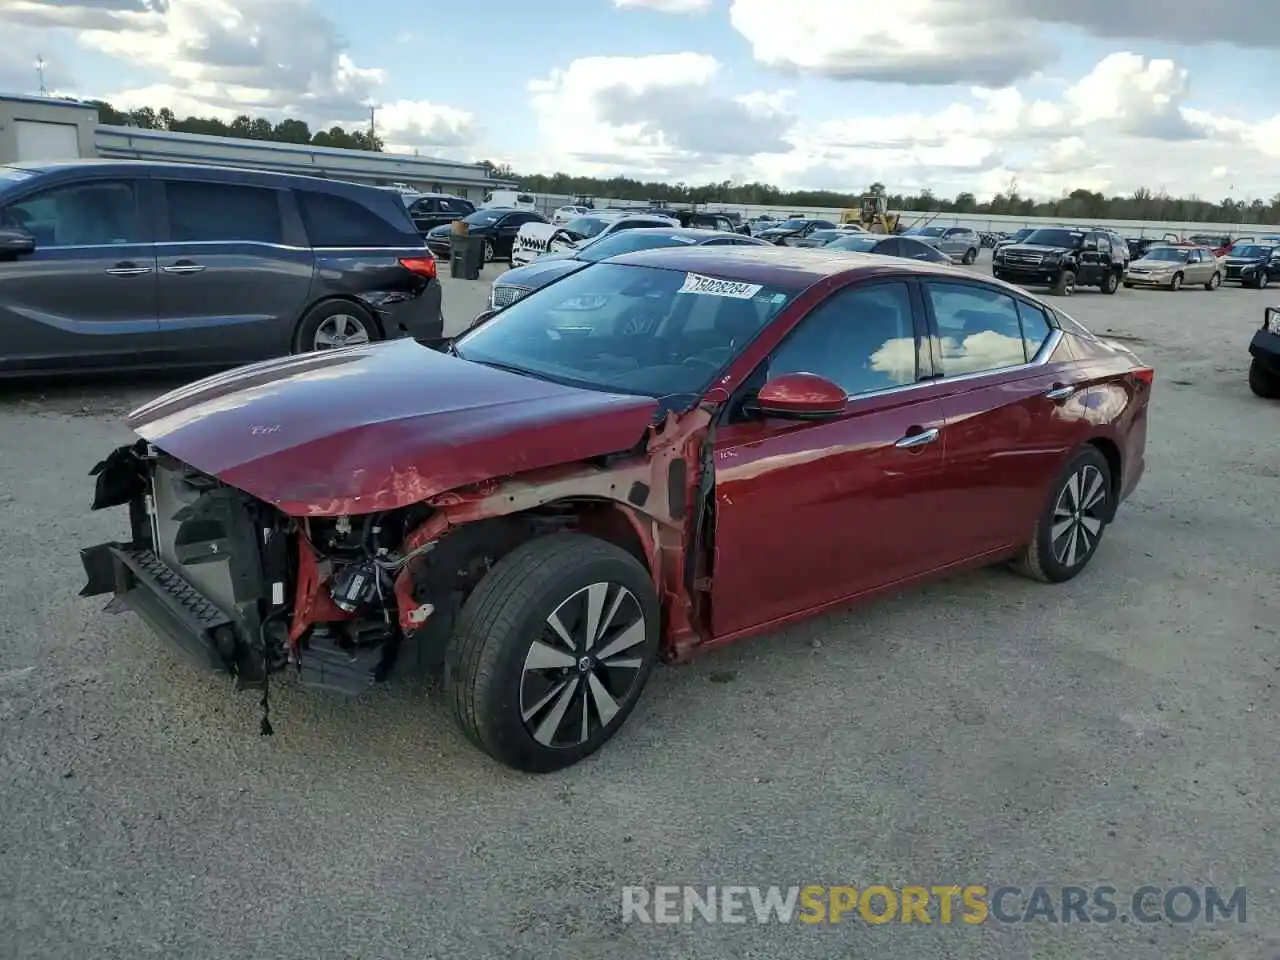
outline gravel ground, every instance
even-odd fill
[[[122,413],[173,381],[0,389],[0,657],[0,956],[8,958],[331,958],[814,957],[1186,960],[1271,958],[1280,953],[1280,880],[1276,821],[1280,612],[1273,590],[1279,555],[1274,524],[1280,493],[1280,408],[1248,393],[1246,344],[1270,295],[1236,289],[1080,294],[1065,305],[1096,332],[1126,338],[1157,370],[1146,476],[1085,575],[1053,588],[994,571],[976,573],[732,647],[686,667],[659,670],[626,730],[598,756],[565,773],[537,779],[508,773],[465,745],[433,690],[385,690],[348,703],[277,684],[273,696],[274,738],[258,737],[256,703],[174,656],[132,616],[104,616],[101,599],[81,600],[77,548],[124,533],[122,511],[90,514],[88,468],[125,434]],[[620,922],[622,884],[873,884],[1114,884],[1123,898],[1138,884],[1249,887],[1246,924],[1015,925],[639,925]],[[449,281],[445,307],[452,327],[482,309],[484,286]]]

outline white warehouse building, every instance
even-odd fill
[[[405,185],[418,191],[449,193],[480,204],[491,190],[515,187],[512,182],[492,178],[484,165],[437,158],[221,137],[99,124],[95,107],[56,98],[0,95],[0,163],[89,157],[217,164],[314,176],[386,186]]]

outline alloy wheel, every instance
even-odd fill
[[[520,711],[527,731],[541,746],[552,748],[578,747],[610,724],[636,689],[644,661],[637,648],[645,644],[647,626],[643,609],[635,596],[620,584],[600,582],[581,588],[559,605],[548,617],[526,656],[520,682]]]
[[[1106,515],[1108,493],[1106,480],[1099,468],[1087,463],[1068,478],[1055,505],[1050,536],[1054,558],[1065,567],[1072,568],[1086,561],[1098,543]]]
[[[326,318],[317,328],[313,338],[313,349],[318,350],[334,349],[371,342],[369,332],[365,324],[358,318],[350,314],[340,313]]]

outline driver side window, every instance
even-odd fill
[[[906,283],[892,282],[858,287],[837,292],[812,310],[785,339],[767,363],[766,380],[787,373],[813,373],[834,382],[852,396],[913,383],[918,379],[916,339],[911,305]]]
[[[133,183],[124,181],[95,181],[55,187],[10,205],[0,213],[0,225],[23,229],[34,237],[39,248],[143,243]]]

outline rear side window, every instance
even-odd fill
[[[405,245],[417,236],[416,231],[410,237],[407,224],[393,222],[376,211],[353,199],[332,194],[300,190],[295,191],[304,225],[312,247],[396,247]]]
[[[172,242],[208,242],[229,241],[277,243],[284,241],[278,190],[234,184],[194,181],[165,181],[168,215],[169,237]]]
[[[944,375],[951,376],[980,373],[1021,365],[1027,361],[1017,302],[1003,293],[972,285],[929,282],[925,284],[940,335]]]
[[[1025,350],[1025,355],[1028,363],[1034,358],[1051,333],[1051,328],[1045,315],[1041,309],[1023,301],[1017,301],[1017,307]]]

